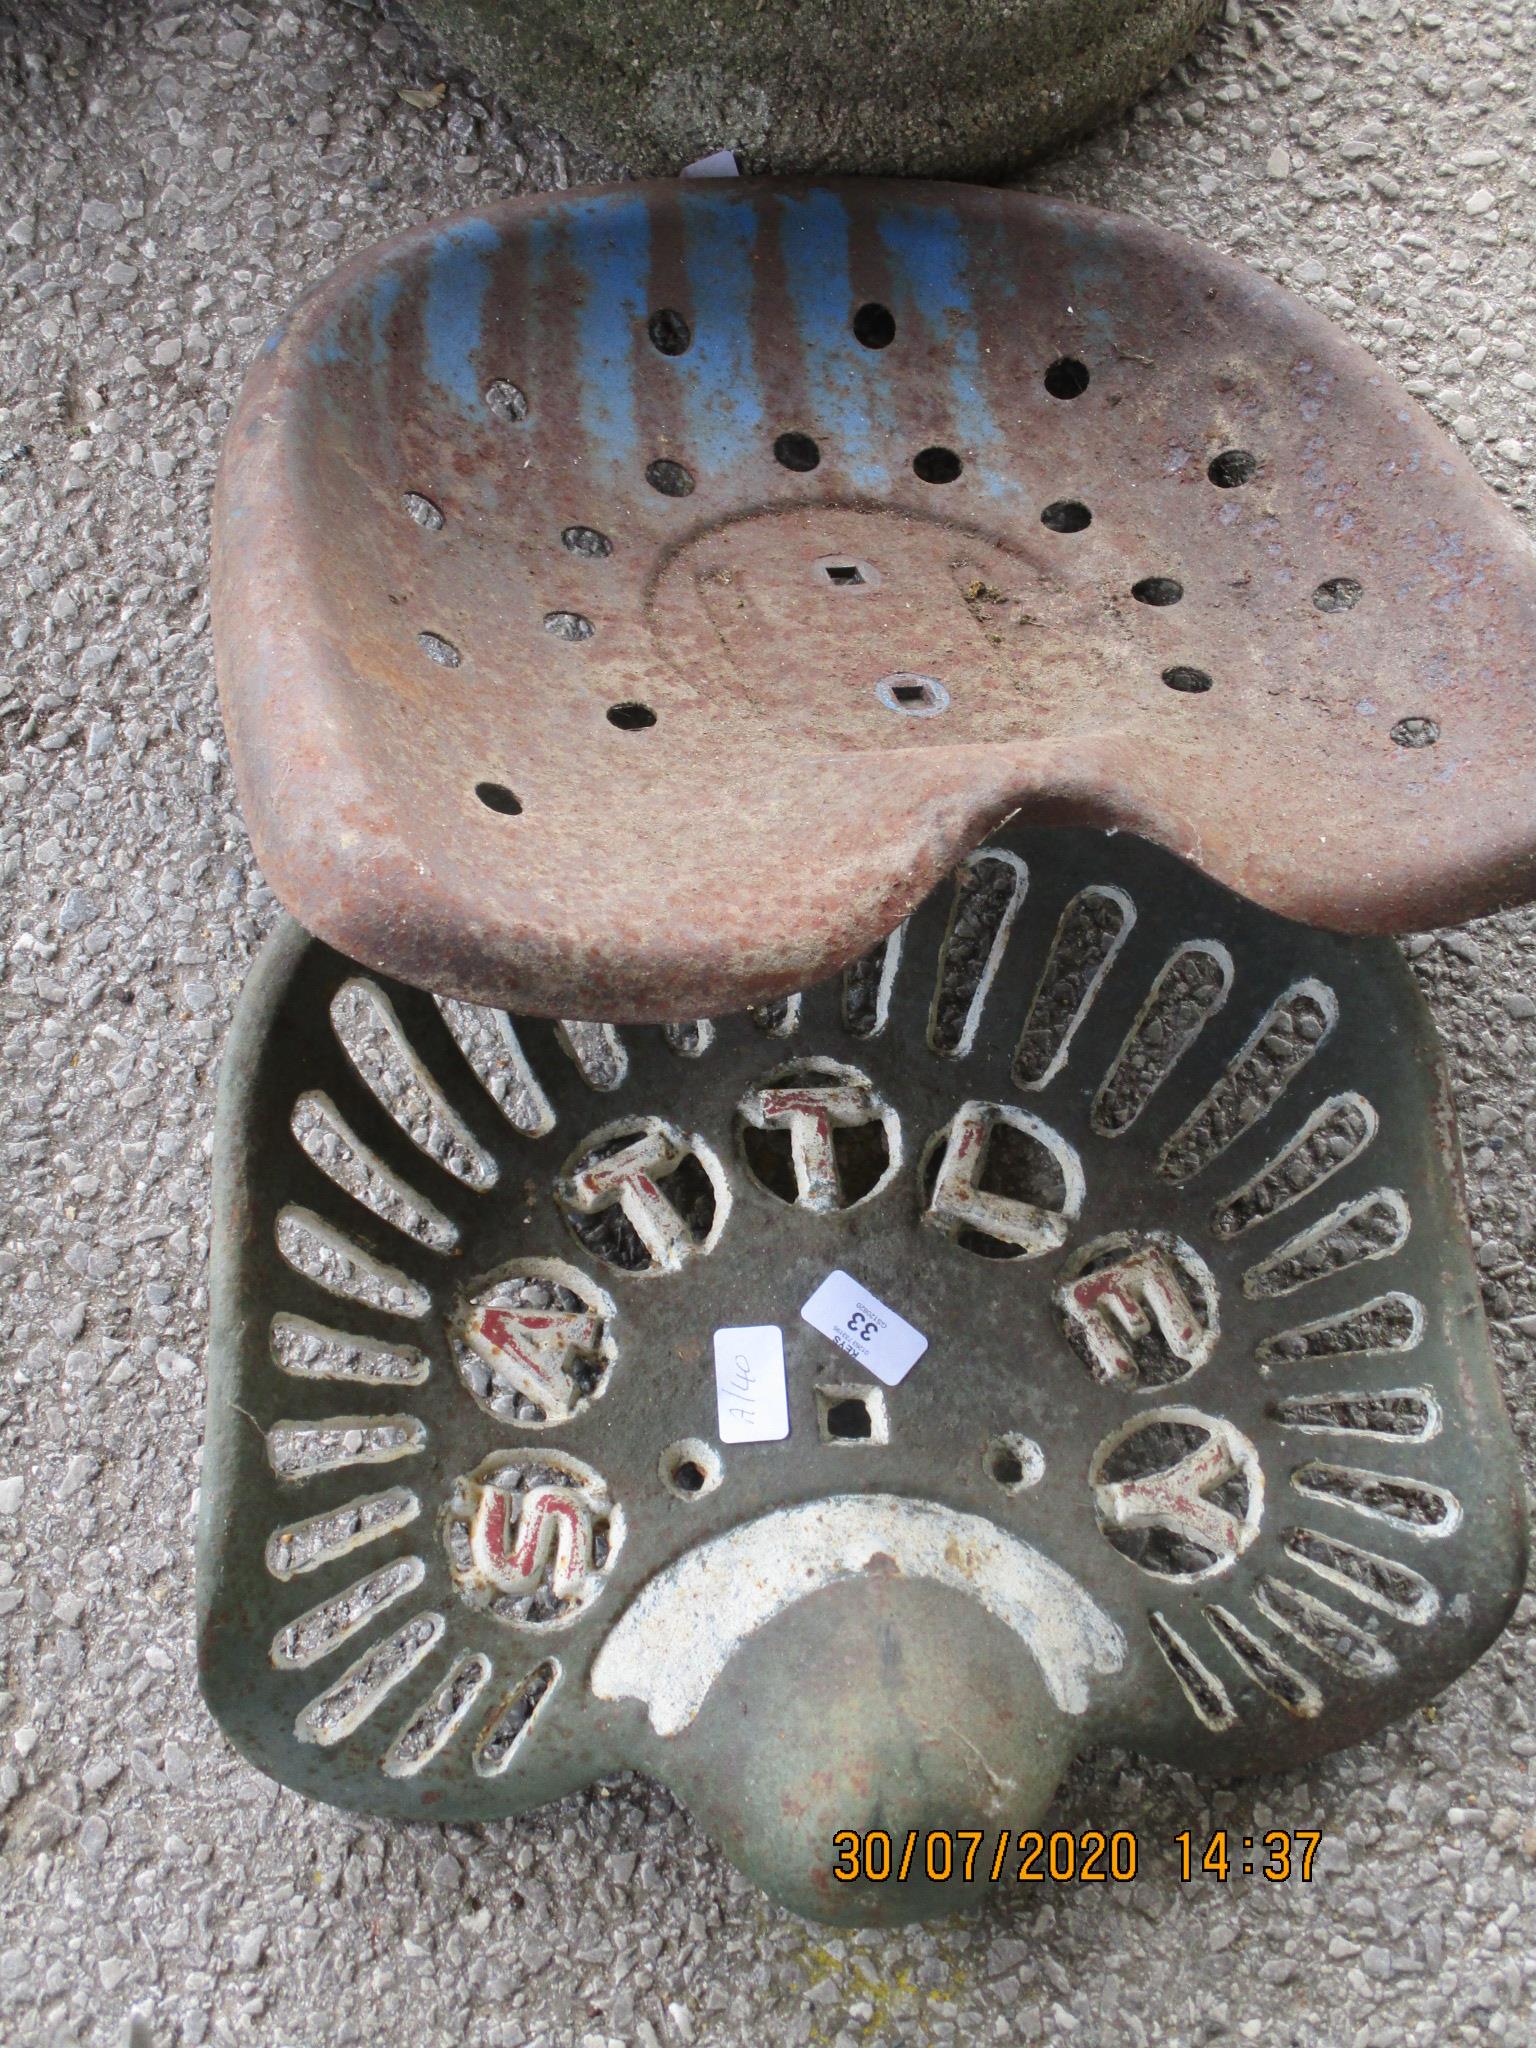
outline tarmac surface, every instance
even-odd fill
[[[606,173],[480,90],[397,15],[374,4],[22,5],[0,23],[0,1355],[0,2040],[20,2044],[561,2044],[1188,2043],[1401,2044],[1536,2040],[1536,1599],[1473,1672],[1407,1724],[1308,1771],[1227,1787],[1110,1754],[1079,1768],[1062,1808],[1065,1826],[1113,1813],[1151,1845],[1136,1884],[1007,1896],[983,1916],[888,1934],[832,1935],[768,1906],[662,1791],[625,1779],[513,1824],[393,1827],[305,1803],[240,1763],[201,1707],[193,1654],[193,1540],[207,1307],[208,1174],[215,1071],[233,1002],[276,907],[254,867],[232,789],[214,691],[208,623],[207,517],[220,440],[246,361],[298,292],[334,261],[405,225],[501,196]],[[1227,2],[1223,20],[1134,115],[1026,175],[1033,187],[1157,218],[1282,278],[1338,322],[1425,403],[1536,532],[1536,17],[1529,0],[1312,0],[1304,7]],[[1511,1409],[1529,1461],[1535,1453],[1536,914],[1524,911],[1409,943],[1453,1060],[1479,1264]],[[1173,1837],[1279,1825],[1326,1831],[1312,1883],[1178,1882]]]

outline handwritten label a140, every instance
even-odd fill
[[[719,1329],[713,1334],[719,1441],[726,1445],[784,1440],[790,1434],[782,1332],[776,1325]]]

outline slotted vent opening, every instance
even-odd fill
[[[1198,1719],[1213,1732],[1223,1732],[1235,1726],[1238,1718],[1229,1695],[1220,1680],[1192,1650],[1182,1635],[1157,1611],[1148,1614],[1148,1626],[1154,1643]]]
[[[419,1585],[426,1574],[423,1559],[413,1556],[390,1562],[305,1612],[278,1631],[270,1646],[269,1661],[279,1669],[305,1668],[320,1661],[372,1622],[377,1615]]]
[[[486,1721],[476,1741],[473,1756],[474,1769],[481,1777],[498,1776],[508,1770],[531,1728],[534,1718],[553,1688],[560,1672],[555,1660],[545,1660],[502,1697]]]
[[[1339,1392],[1323,1395],[1286,1397],[1275,1401],[1270,1411],[1276,1421],[1290,1428],[1317,1433],[1360,1434],[1416,1442],[1426,1441],[1438,1432],[1441,1412],[1431,1392],[1421,1389],[1390,1389],[1380,1392]]]
[[[1372,1106],[1357,1093],[1330,1099],[1309,1117],[1301,1129],[1260,1173],[1213,1208],[1212,1227],[1220,1237],[1231,1238],[1293,1205],[1358,1156],[1373,1139],[1379,1122]]]
[[[358,1658],[337,1681],[303,1708],[294,1726],[298,1741],[330,1747],[350,1735],[376,1712],[388,1695],[412,1674],[436,1646],[446,1628],[443,1615],[423,1612]]]
[[[1368,1679],[1387,1677],[1397,1672],[1397,1660],[1373,1637],[1326,1602],[1273,1575],[1265,1575],[1255,1590],[1255,1604],[1270,1622],[1315,1655],[1349,1677]]]
[[[293,1269],[339,1299],[355,1301],[386,1312],[414,1318],[425,1315],[432,1304],[428,1289],[404,1272],[374,1259],[321,1217],[294,1204],[281,1210],[275,1227],[278,1252]]]
[[[566,1019],[557,1027],[557,1040],[573,1062],[587,1086],[599,1093],[614,1092],[624,1083],[629,1071],[628,1052],[617,1030],[611,1024]]]
[[[1270,1009],[1251,1038],[1190,1119],[1168,1141],[1159,1157],[1159,1172],[1179,1184],[1193,1178],[1269,1112],[1329,1037],[1337,1020],[1337,1002],[1331,990],[1312,980],[1291,987]]]
[[[1255,1353],[1261,1363],[1299,1364],[1314,1359],[1408,1351],[1418,1347],[1426,1325],[1423,1304],[1410,1294],[1395,1292],[1379,1296],[1355,1308],[1288,1329],[1262,1340]]]
[[[1161,970],[1095,1098],[1091,1114],[1092,1127],[1099,1135],[1113,1137],[1128,1132],[1213,1016],[1225,1002],[1235,974],[1231,957],[1224,947],[1210,942],[1192,942],[1176,950]]]
[[[296,1377],[381,1386],[419,1385],[428,1378],[430,1367],[424,1353],[412,1347],[386,1344],[379,1340],[353,1336],[319,1326],[302,1317],[279,1312],[272,1320],[270,1335],[272,1359],[279,1369]]]
[[[355,977],[338,990],[330,1006],[335,1037],[361,1080],[416,1147],[472,1188],[487,1189],[497,1181],[496,1161],[480,1146],[420,1060],[389,997],[374,983]]]
[[[403,1487],[353,1499],[334,1510],[282,1526],[272,1532],[265,1547],[265,1567],[274,1578],[284,1581],[318,1570],[409,1525],[420,1514],[421,1502],[416,1494]]]
[[[1245,1274],[1244,1289],[1250,1298],[1261,1299],[1290,1293],[1331,1274],[1394,1255],[1406,1242],[1411,1226],[1410,1212],[1403,1196],[1396,1190],[1384,1189],[1343,1205],[1291,1239]]]
[[[381,1768],[388,1777],[411,1777],[427,1767],[447,1746],[463,1724],[493,1673],[490,1660],[482,1653],[471,1652],[457,1657],[444,1680],[417,1709],[383,1757]]]
[[[1283,1540],[1287,1554],[1329,1584],[1406,1623],[1417,1626],[1427,1625],[1439,1610],[1439,1595],[1429,1580],[1398,1561],[1312,1529],[1302,1527],[1290,1529]]]
[[[941,952],[935,997],[930,1014],[928,1041],[932,1051],[950,1057],[963,1057],[973,1045],[988,992],[1000,964],[1010,930],[1024,898],[1027,877],[1023,863],[1012,856],[989,850],[972,856],[956,874],[954,901]]]
[[[1062,913],[1014,1055],[1014,1077],[1019,1086],[1031,1090],[1042,1088],[1065,1066],[1072,1042],[1136,916],[1129,898],[1116,888],[1090,887],[1075,897]]]
[[[311,1089],[296,1099],[289,1126],[304,1152],[334,1184],[402,1234],[437,1251],[451,1251],[459,1241],[459,1228],[421,1195],[398,1178],[356,1136],[327,1096]]]
[[[906,929],[903,925],[850,965],[844,973],[842,1012],[844,1027],[856,1038],[876,1038],[884,1032],[889,1020],[891,999]]]
[[[1292,1476],[1292,1484],[1300,1494],[1349,1508],[1374,1519],[1391,1523],[1418,1537],[1441,1537],[1450,1534],[1460,1520],[1460,1504],[1449,1491],[1425,1482],[1364,1469],[1334,1465],[1318,1461],[1299,1468]]]
[[[469,1004],[458,999],[438,997],[438,1005],[449,1030],[485,1090],[513,1128],[526,1135],[541,1135],[553,1128],[555,1120],[552,1109],[529,1064],[510,1017],[503,1011]]]
[[[670,1050],[682,1058],[701,1058],[714,1042],[715,1028],[711,1020],[699,1019],[668,1024],[664,1028],[664,1038]]]
[[[274,1423],[267,1433],[268,1458],[275,1475],[281,1480],[304,1480],[325,1472],[388,1463],[418,1454],[426,1447],[427,1435],[424,1425],[411,1415],[341,1416],[310,1422],[284,1419]]]
[[[798,992],[750,1008],[749,1013],[756,1028],[765,1035],[777,1038],[785,1038],[795,1035],[800,1025],[804,997]]]
[[[1319,1689],[1228,1610],[1214,1605],[1206,1610],[1206,1621],[1230,1656],[1246,1676],[1297,1718],[1313,1719],[1322,1711],[1323,1699]]]

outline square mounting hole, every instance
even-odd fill
[[[823,1442],[842,1444],[886,1444],[889,1440],[888,1415],[884,1390],[866,1385],[820,1385],[816,1387],[818,1426]]]
[[[865,593],[878,588],[882,580],[880,572],[870,561],[838,555],[829,555],[817,559],[811,564],[814,581],[831,589]]]
[[[945,685],[932,676],[911,672],[897,672],[884,677],[877,683],[875,693],[879,702],[888,710],[910,718],[924,718],[938,715],[948,708],[951,699]]]

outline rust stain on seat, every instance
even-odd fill
[[[404,235],[346,266],[309,296],[253,367],[226,448],[215,513],[215,626],[221,692],[241,792],[262,866],[288,908],[350,957],[432,989],[551,1015],[659,1019],[716,1014],[812,983],[866,950],[1004,815],[1135,828],[1272,910],[1346,931],[1395,931],[1475,914],[1536,893],[1536,549],[1417,406],[1318,314],[1251,272],[1153,227],[1010,191],[877,181],[752,182],[629,186],[519,201]]]

